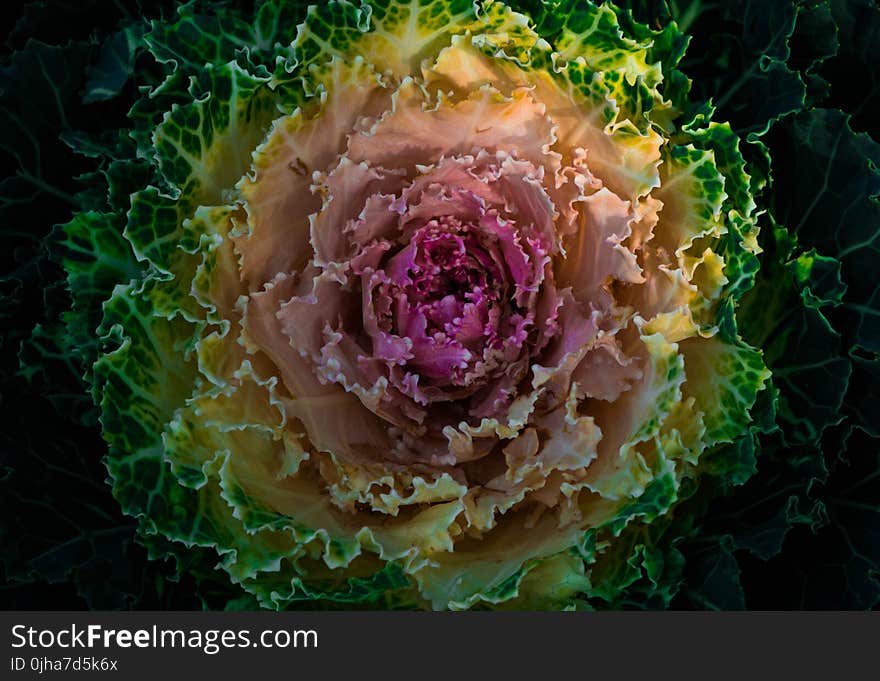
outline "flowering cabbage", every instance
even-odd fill
[[[66,333],[79,339],[104,438],[113,493],[155,556],[207,551],[223,572],[263,607],[284,608],[299,601],[456,609],[484,606],[543,608],[577,607],[597,598],[617,603],[643,570],[656,586],[663,561],[655,542],[707,475],[746,476],[735,461],[763,427],[755,401],[775,402],[762,351],[741,338],[736,313],[759,268],[757,193],[767,185],[767,168],[746,165],[740,140],[728,123],[713,121],[712,106],[689,100],[690,81],[677,69],[688,42],[674,22],[652,29],[610,3],[567,0],[507,4],[490,0],[339,0],[309,7],[263,2],[252,26],[218,15],[219,34],[185,6],[173,31],[161,22],[125,39],[144,44],[166,71],[129,111],[138,158],[119,168],[141,186],[128,186],[107,170],[111,194],[132,191],[126,211],[84,210],[61,229],[73,302]],[[796,260],[801,282],[812,278],[826,262],[818,256]],[[95,325],[100,342],[91,360],[87,353]],[[780,252],[794,248],[776,230]]]

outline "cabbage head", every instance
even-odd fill
[[[876,287],[861,303],[864,315],[846,331],[849,355],[823,312],[842,305],[847,255],[876,259],[876,236],[854,236],[828,200],[847,168],[786,167],[789,187],[772,185],[774,133],[796,164],[803,146],[841,160],[840,146],[858,139],[840,113],[806,105],[823,87],[818,69],[840,46],[797,43],[795,30],[833,31],[830,3],[791,3],[791,17],[771,15],[770,28],[789,31],[782,42],[742,46],[758,55],[734,82],[699,78],[699,59],[688,69],[688,26],[714,7],[597,3],[586,0],[336,0],[314,5],[264,0],[250,14],[222,3],[195,3],[113,34],[89,68],[83,102],[107,102],[137,83],[125,125],[96,142],[70,131],[65,142],[99,164],[71,219],[57,228],[48,248],[63,268],[71,306],[21,346],[26,368],[40,365],[52,340],[76,367],[94,404],[113,495],[153,558],[174,557],[177,570],[222,584],[229,602],[246,607],[506,608],[557,609],[667,605],[682,586],[737,573],[734,551],[773,554],[789,526],[827,523],[828,509],[808,494],[821,472],[801,473],[804,497],[789,496],[776,526],[732,520],[746,535],[700,529],[724,514],[710,505],[753,477],[762,448],[784,466],[839,424],[852,366],[877,376]],[[850,169],[850,178],[873,183],[866,211],[877,218],[877,150],[866,136],[849,155],[870,152],[875,160]],[[763,9],[729,5],[723,18],[761,37]],[[776,195],[813,183],[815,203],[784,213]],[[712,542],[715,562],[693,561],[689,578],[680,543]],[[848,433],[877,435],[877,421],[858,413]],[[737,607],[734,600],[696,601],[702,607]]]

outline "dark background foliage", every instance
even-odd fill
[[[673,609],[876,609],[880,599],[880,171],[880,9],[872,0],[634,0],[622,3],[638,19],[658,28],[673,18],[693,39],[680,68],[693,80],[693,100],[714,104],[716,120],[728,120],[749,143],[743,146],[758,176],[769,172],[774,182],[758,203],[770,210],[761,218],[763,263],[755,288],[744,302],[740,332],[764,349],[775,374],[774,392],[766,392],[758,411],[766,426],[756,439],[739,442],[737,455],[758,471],[747,482],[719,473],[681,516],[706,520],[679,527],[666,548]],[[135,521],[122,516],[104,480],[103,443],[78,359],[57,341],[58,321],[71,304],[62,270],[53,257],[53,226],[67,221],[75,209],[100,207],[104,198],[93,180],[98,172],[120,196],[147,182],[149,172],[112,133],[130,126],[126,114],[136,96],[135,83],[156,83],[158,65],[137,47],[144,19],[175,20],[177,2],[128,0],[37,0],[19,5],[4,40],[0,86],[0,234],[0,606],[9,609],[194,609],[246,605],[222,576],[214,577],[210,552],[192,552],[184,571],[170,561],[151,561],[135,538]],[[196,6],[208,16],[222,8],[249,20],[255,3],[203,3]],[[635,587],[632,600],[613,603],[613,607],[657,607]],[[816,261],[809,278],[799,275],[798,258]],[[573,0],[548,0],[552,9],[569,11]],[[516,0],[513,6],[532,11],[540,0]]]

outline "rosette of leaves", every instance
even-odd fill
[[[9,552],[5,570],[11,579],[73,580],[91,601],[108,602],[95,583],[111,561],[149,572],[174,604],[194,593],[209,607],[664,607],[678,594],[698,607],[744,607],[740,565],[773,556],[807,532],[835,532],[841,538],[839,603],[864,608],[876,601],[876,421],[870,398],[876,366],[876,287],[870,282],[877,225],[876,145],[823,100],[844,101],[835,84],[850,62],[869,62],[872,36],[844,47],[838,35],[878,20],[870,3],[729,3],[478,2],[395,0],[317,5],[264,1],[251,9],[194,2],[145,22],[128,15],[106,39],[53,47],[33,41],[13,55],[5,73],[7,129],[25,130],[5,146],[19,169],[4,184],[6,229],[27,243],[4,282],[11,292],[4,313],[21,341],[19,378],[96,437],[77,455],[32,444],[57,488],[45,497],[19,492],[23,508],[63,509],[65,483],[100,486],[102,446],[112,495],[130,522],[113,528],[91,502],[69,541],[45,540],[42,553]],[[44,161],[50,135],[84,158],[79,172]],[[169,568],[145,567],[125,555],[135,533],[151,558],[174,557]],[[44,317],[33,331],[22,318],[39,282],[45,291]],[[32,5],[10,38],[40,30],[40,5]],[[27,469],[19,453],[3,462],[13,483]],[[876,93],[871,89],[852,109],[869,121]],[[98,130],[84,118],[91,107],[115,123]],[[178,596],[166,582],[178,572],[188,579]],[[145,598],[123,588],[123,606]]]

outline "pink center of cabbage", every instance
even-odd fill
[[[522,315],[511,298],[510,277],[497,239],[490,231],[452,217],[442,217],[426,223],[415,231],[408,245],[388,259],[385,270],[390,280],[381,287],[380,297],[391,303],[379,316],[380,328],[413,342],[408,368],[432,385],[464,387],[473,384],[476,375],[482,374],[504,356],[505,338],[514,354],[519,354],[530,321]]]
[[[473,393],[520,355],[534,321],[534,313],[517,303],[515,293],[518,287],[525,285],[523,262],[528,259],[517,249],[506,248],[498,232],[505,229],[513,233],[512,227],[495,216],[483,214],[477,223],[447,215],[409,225],[404,231],[405,244],[374,267],[355,267],[372,308],[373,323],[364,323],[372,338],[373,353],[402,368],[404,373],[399,383],[401,389],[422,404],[455,400]]]
[[[558,334],[562,299],[556,290],[550,254],[558,247],[544,191],[528,180],[534,171],[526,164],[488,156],[446,161],[408,183],[394,187],[397,175],[364,170],[363,166],[343,165],[335,175],[334,198],[315,219],[313,237],[317,257],[300,279],[300,293],[282,306],[279,316],[295,350],[312,361],[321,381],[339,383],[385,420],[421,438],[428,430],[438,433],[447,425],[502,417],[528,380],[531,365]],[[366,172],[375,184],[351,203],[355,181]],[[342,230],[337,226],[350,215]]]

